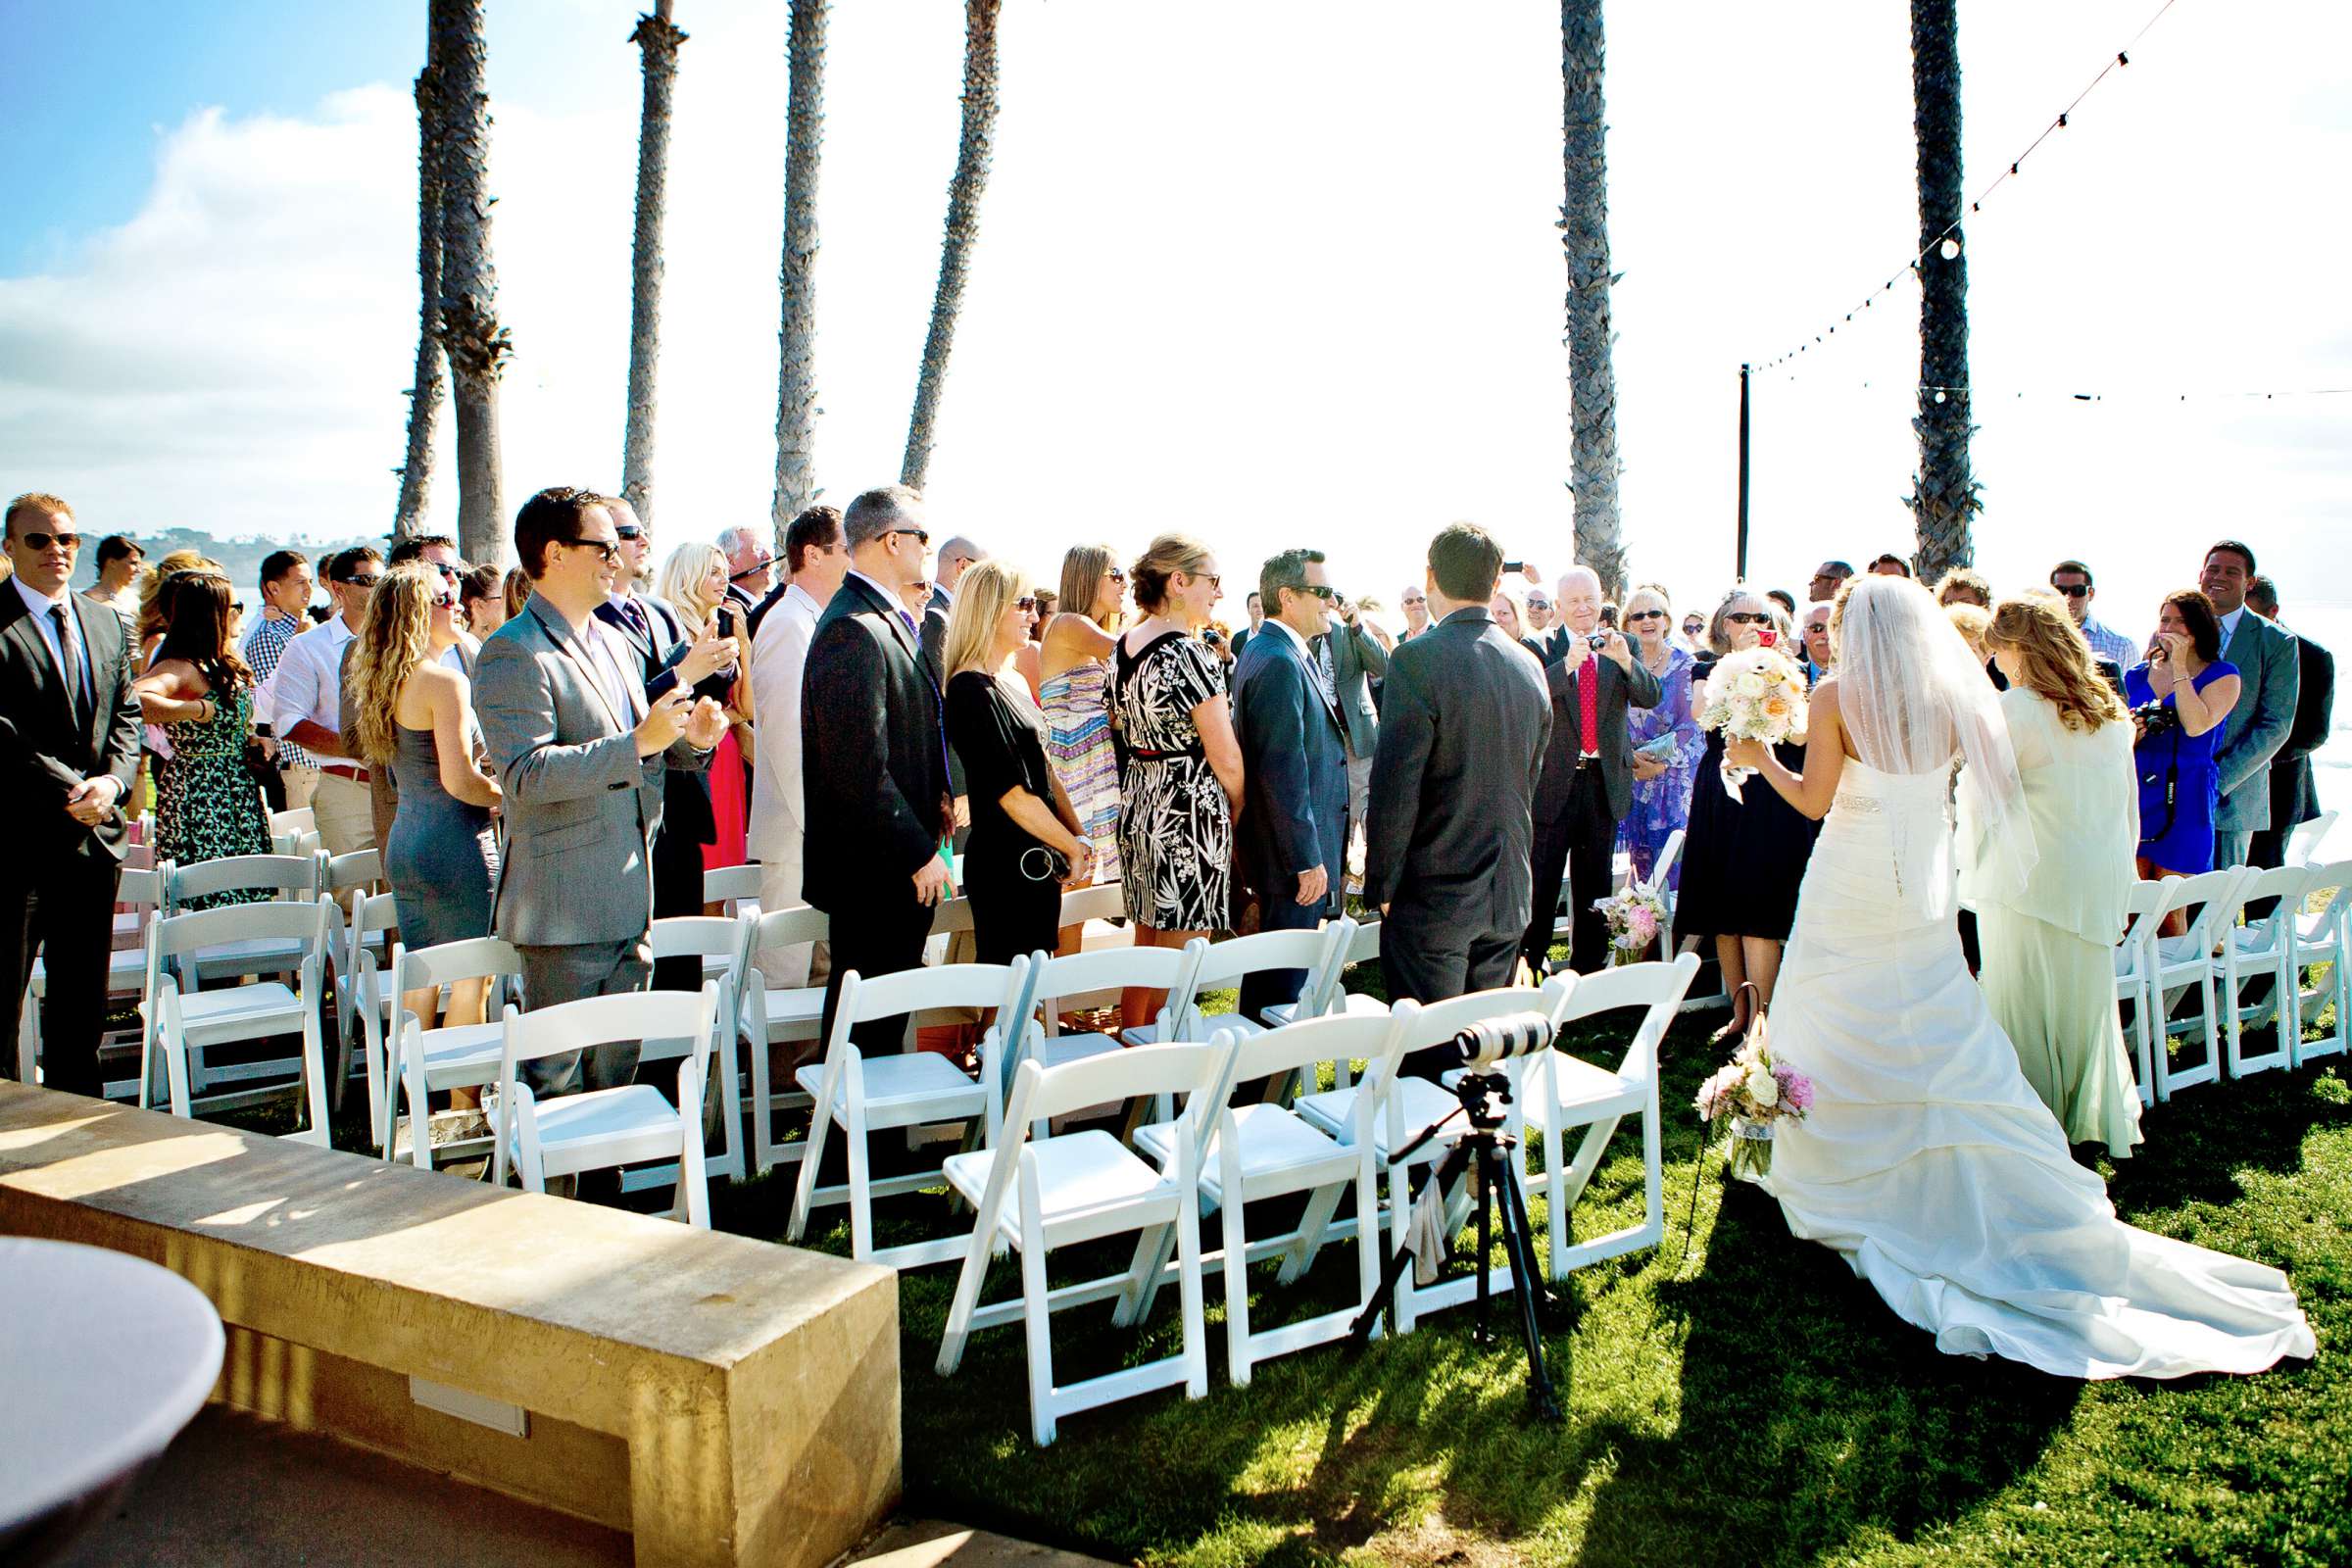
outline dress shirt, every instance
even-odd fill
[[[281,651],[272,683],[269,711],[275,735],[285,736],[296,722],[307,720],[339,734],[341,662],[345,647],[355,636],[340,613],[292,637]],[[345,758],[318,758],[318,765],[352,769],[361,765]]]
[[[66,674],[70,687],[77,693],[76,708],[81,711],[90,700],[95,687],[87,651],[77,623],[73,625],[73,652],[79,668],[77,673],[68,673],[67,651],[60,643],[58,625],[52,612],[62,609],[71,624],[74,616],[71,589],[64,590],[54,599],[44,597],[29,588],[21,576],[13,575],[9,579],[26,607],[41,634],[61,674]]]
[[[806,825],[803,768],[802,695],[808,648],[824,606],[800,585],[790,584],[763,619],[752,646],[751,676],[760,764],[754,771],[747,833],[749,853],[764,862],[780,858],[797,845]]]
[[[2086,616],[2080,627],[2094,654],[2112,660],[2121,667],[2129,668],[2141,661],[2141,647],[2093,617]]]
[[[253,671],[257,690],[254,710],[259,722],[271,722],[275,691],[274,678],[287,645],[307,627],[303,617],[288,615],[271,615],[268,611],[247,635],[243,651],[244,661]],[[277,759],[281,766],[317,767],[319,760],[305,749],[279,738]]]
[[[2238,608],[2219,617],[2220,633],[2220,647],[2225,658],[2239,623],[2246,612],[2242,603]]]
[[[883,598],[886,603],[895,608],[909,630],[915,632],[919,641],[920,623],[915,613],[906,608],[904,597],[900,591],[884,584],[861,571],[852,568],[848,574],[864,582]],[[933,591],[945,593],[949,591],[933,586]]]

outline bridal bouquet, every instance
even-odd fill
[[[1734,1177],[1752,1178],[1770,1171],[1772,1123],[1784,1118],[1801,1120],[1813,1102],[1814,1085],[1805,1075],[1774,1062],[1768,1039],[1757,1029],[1726,1064],[1703,1083],[1694,1102],[1697,1112],[1715,1130],[1730,1122],[1732,1134],[1730,1164]]]
[[[1803,737],[1807,726],[1806,680],[1800,666],[1781,647],[1768,645],[1737,652],[1721,659],[1707,682],[1707,703],[1697,721],[1702,729],[1723,731],[1728,738],[1753,739],[1769,746]],[[1725,764],[1720,768],[1725,788],[1734,800],[1741,800],[1741,786],[1756,770]]]
[[[1636,962],[1657,938],[1665,925],[1666,911],[1661,896],[1636,886],[1611,897],[1594,901],[1592,907],[1606,920],[1610,935],[1610,966]]]

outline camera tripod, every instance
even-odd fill
[[[1556,1424],[1565,1418],[1546,1366],[1536,1307],[1544,1285],[1534,1266],[1534,1240],[1524,1199],[1506,1152],[1517,1148],[1517,1139],[1501,1130],[1510,1088],[1503,1073],[1466,1071],[1454,1087],[1460,1105],[1421,1133],[1394,1157],[1399,1167],[1458,1115],[1467,1115],[1470,1125],[1431,1174],[1421,1193],[1443,1195],[1474,1164],[1478,1188],[1478,1275],[1473,1336],[1479,1344],[1492,1344],[1489,1322],[1491,1289],[1489,1265],[1494,1217],[1499,1210],[1503,1242],[1519,1308],[1520,1332],[1529,1366],[1528,1396],[1538,1417]],[[1390,1253],[1373,1298],[1350,1324],[1348,1343],[1351,1349],[1361,1351],[1413,1257],[1409,1240]]]

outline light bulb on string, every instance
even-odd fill
[[[1955,237],[1946,236],[1940,243],[1938,248],[1941,258],[1946,261],[1956,260],[1961,255],[1961,245]]]

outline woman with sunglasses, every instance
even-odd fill
[[[370,592],[346,673],[357,752],[370,768],[391,768],[399,803],[383,847],[384,873],[394,890],[402,942],[412,950],[489,936],[497,854],[492,818],[502,788],[482,767],[484,749],[466,674],[443,661],[464,630],[460,588],[429,564],[414,561],[390,569]],[[441,1026],[483,1022],[486,982],[457,984]],[[437,992],[419,989],[400,1001],[427,1028],[435,1027]],[[472,1108],[476,1096],[460,1091],[458,1108]]]
[[[680,769],[664,776],[664,838],[675,821],[682,835],[665,850],[656,841],[657,858],[683,858],[695,861],[680,874],[699,888],[702,874],[746,863],[749,794],[744,768],[756,751],[748,673],[742,666],[708,677],[697,692],[719,700],[729,726],[705,773]],[[660,575],[655,595],[675,612],[690,646],[715,625],[718,636],[737,638],[748,647],[743,611],[728,595],[729,560],[713,544],[691,542],[673,549]],[[692,796],[673,818],[667,812],[668,800]],[[699,840],[690,855],[684,838],[690,833]],[[705,905],[704,913],[720,913],[717,905]]]
[[[167,601],[171,617],[148,670],[131,684],[149,724],[164,728],[170,755],[159,755],[156,766],[155,858],[180,865],[271,852],[269,816],[246,758],[255,685],[250,669],[238,656],[230,630],[234,591],[227,577],[211,570],[174,572]],[[274,898],[271,890],[238,890],[183,901],[186,910]]]
[[[1713,938],[1734,1018],[1715,1036],[1717,1044],[1744,1037],[1757,1008],[1769,1005],[1804,873],[1821,825],[1752,778],[1737,801],[1716,781],[1724,758],[1725,736],[1709,731],[1690,796],[1675,923],[1683,936]],[[1709,621],[1707,654],[1691,669],[1690,712],[1704,711],[1707,682],[1721,658],[1788,637],[1771,605],[1758,595],[1737,589],[1723,600]],[[1775,751],[1791,771],[1802,767],[1804,748],[1788,741]]]
[[[1635,588],[1623,610],[1624,628],[1644,667],[1659,680],[1660,696],[1654,707],[1627,709],[1633,778],[1631,804],[1620,829],[1637,879],[1647,879],[1668,838],[1688,825],[1694,778],[1706,744],[1690,701],[1695,659],[1672,640],[1673,614],[1667,590],[1654,583]],[[1680,858],[1668,873],[1668,888],[1679,888],[1682,867]]]
[[[1106,545],[1071,547],[1062,563],[1058,600],[1062,610],[1046,626],[1038,658],[1038,697],[1046,727],[1046,752],[1055,779],[1076,811],[1092,850],[1095,881],[1117,882],[1122,874],[1116,835],[1120,809],[1120,767],[1107,704],[1108,665],[1122,617],[1127,576]],[[1073,952],[1080,931],[1074,927],[1063,946]]]

